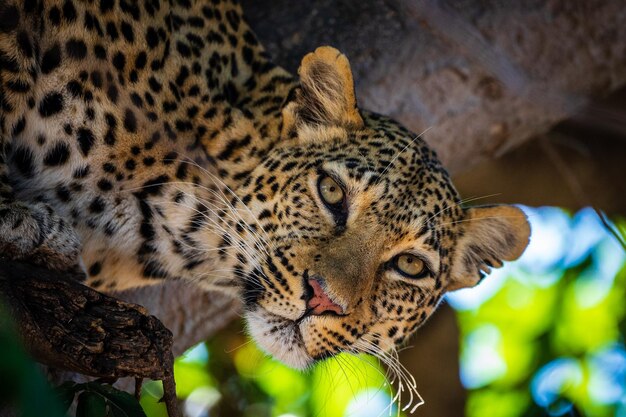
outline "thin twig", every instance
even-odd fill
[[[618,242],[626,253],[626,241],[619,231],[613,226],[603,211],[597,208],[593,207],[594,210],[599,218],[606,229]]]

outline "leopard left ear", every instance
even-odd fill
[[[502,267],[502,261],[512,261],[519,258],[529,243],[530,227],[527,219],[522,210],[513,206],[501,205],[488,207],[475,207],[466,210],[466,218],[460,223],[463,225],[462,234],[457,243],[451,267],[450,281],[446,290],[451,291],[476,285],[493,267]]]
[[[295,97],[283,108],[283,137],[299,129],[313,129],[321,127],[359,128],[363,126],[363,120],[357,108],[353,78],[349,62],[346,56],[336,49],[328,46],[323,46],[308,54],[304,57],[298,71],[300,78],[300,87],[295,90]]]

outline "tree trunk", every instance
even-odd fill
[[[296,9],[289,0],[242,0],[244,10],[253,28],[277,63],[292,71],[296,70],[303,55],[324,44],[335,46],[347,55],[352,65],[360,106],[396,118],[417,133],[429,129],[423,137],[434,147],[449,170],[457,174],[481,161],[499,156],[530,138],[545,132],[557,122],[572,115],[593,98],[607,94],[626,82],[626,8],[621,0],[511,0],[489,1],[387,0],[301,0]]]

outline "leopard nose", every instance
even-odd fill
[[[307,303],[307,308],[312,315],[321,315],[330,312],[340,315],[344,314],[344,308],[332,300],[325,290],[325,287],[322,280],[316,279],[309,279],[308,283],[313,292]]]

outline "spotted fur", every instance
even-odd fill
[[[0,0],[0,250],[7,256],[30,259],[61,270],[82,263],[90,286],[104,290],[120,289],[174,279],[192,280],[205,288],[225,290],[243,299],[250,333],[265,350],[292,366],[302,368],[341,351],[382,351],[402,342],[427,319],[446,291],[475,284],[489,268],[519,256],[528,242],[529,228],[523,213],[510,206],[464,209],[446,172],[422,139],[390,119],[358,108],[348,59],[332,47],[322,47],[304,58],[297,78],[272,63],[242,17],[239,5],[232,1],[150,0],[139,2],[124,0]],[[319,177],[329,175],[345,190],[346,201],[340,213],[329,210],[318,194]],[[419,280],[403,277],[391,263],[399,253],[413,253],[428,266]],[[306,303],[312,296],[311,280],[337,308],[332,312],[314,315]]]

